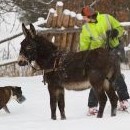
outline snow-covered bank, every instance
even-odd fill
[[[66,98],[66,109],[65,107],[66,112],[67,120],[60,120],[59,111],[57,111],[58,116],[58,120],[54,121],[50,119],[50,111],[49,100],[49,96],[47,88],[42,82],[42,76],[35,76],[33,77],[27,77],[5,78],[0,78],[0,86],[10,85],[14,85],[21,86],[23,91],[23,95],[26,97],[26,101],[23,104],[19,104],[15,101],[13,101],[9,102],[8,106],[12,114],[8,114],[3,111],[5,110],[0,110],[0,124],[1,122],[0,129],[3,130],[55,130],[68,130],[72,129],[81,130],[107,130],[124,129],[128,130],[130,127],[129,123],[130,121],[130,114],[126,112],[117,112],[117,116],[115,117],[111,117],[110,114],[110,105],[108,101],[105,109],[104,116],[101,120],[95,117],[90,117],[86,116],[87,110],[87,102],[89,91],[90,90],[87,90],[79,92],[70,91],[66,91],[65,100]],[[128,86],[129,92],[130,92],[130,70],[126,70],[122,72],[124,73],[126,82]]]

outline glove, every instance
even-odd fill
[[[119,42],[121,43],[116,47],[112,49],[113,53],[113,54],[117,54],[118,57],[119,55],[120,62],[124,63],[128,63],[128,58],[126,57],[123,43]]]
[[[106,31],[106,35],[112,38],[112,39],[118,36],[119,33],[117,29],[114,29]]]

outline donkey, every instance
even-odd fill
[[[35,29],[33,25],[31,23],[30,26],[30,30],[26,28],[24,24],[22,24],[22,29],[25,36],[25,39],[21,42],[21,46],[18,59],[18,63],[20,66],[24,66],[28,64],[31,64],[32,61],[34,61],[39,65],[40,69],[44,70],[44,79],[48,84],[48,89],[50,96],[51,119],[56,120],[56,113],[57,103],[61,114],[61,119],[66,119],[65,111],[64,108],[65,108],[64,89],[65,88],[68,90],[76,90],[78,91],[88,89],[91,87],[95,90],[97,97],[99,101],[99,110],[97,116],[99,118],[103,117],[103,114],[107,99],[107,95],[109,99],[111,104],[111,116],[115,116],[116,114],[117,104],[118,98],[112,86],[116,78],[120,73],[120,69],[119,64],[117,61],[117,57],[114,55],[110,54],[107,50],[103,48],[99,48],[94,50],[77,52],[66,52],[58,49],[58,47],[56,46],[51,42],[46,39],[46,38],[42,36],[40,32],[37,34]]]

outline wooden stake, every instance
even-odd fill
[[[51,27],[53,19],[54,13],[55,15],[55,11],[52,7],[49,11],[49,13],[47,17],[47,21],[46,26],[47,28]]]
[[[69,23],[70,13],[70,11],[68,10],[64,10],[63,14],[63,18],[62,25],[64,28],[67,28]],[[67,33],[63,33],[62,36],[60,47],[61,49],[65,50],[66,48],[67,37]]]
[[[73,33],[68,33],[67,37],[66,46],[66,50],[69,51],[71,50],[72,41],[73,37]],[[73,28],[74,28],[75,22],[76,13],[71,11],[70,15],[69,24],[68,22],[68,27]]]
[[[74,32],[73,43],[72,41],[71,51],[75,52],[78,51],[79,51],[79,46],[80,36],[80,32],[76,32],[75,34]],[[77,14],[76,19],[76,25],[77,27],[81,27],[83,23],[83,16],[82,18],[81,14]]]

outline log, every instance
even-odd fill
[[[57,34],[55,34],[55,39],[54,44],[59,47],[57,48],[60,49],[60,47],[61,35]]]
[[[56,12],[55,13],[52,19],[52,23],[51,27],[54,28],[56,28],[57,24],[57,20],[58,16]]]
[[[59,1],[56,3],[56,7],[57,19],[56,27],[59,28],[61,28],[62,24],[62,22],[63,14],[62,16],[63,10],[63,2]],[[54,44],[58,46],[60,49],[60,43],[61,39],[60,41],[61,37],[59,34],[55,34],[55,39]]]
[[[76,13],[72,11],[71,10],[69,22],[68,25],[68,27],[73,28],[74,28],[75,24],[75,21]],[[66,46],[66,50],[69,51],[71,50],[72,41],[73,37],[73,33],[68,33],[67,38]]]
[[[66,11],[65,9],[63,13],[63,17],[62,26],[65,28],[67,28],[69,23],[70,13],[70,11],[66,9]],[[61,49],[66,50],[67,34],[68,33],[64,33],[63,32],[62,37],[60,44],[61,42],[60,47]]]
[[[71,51],[75,52],[78,51],[79,51],[79,46],[80,36],[80,32],[75,32],[77,33],[74,33],[73,41],[72,44]],[[81,27],[83,23],[83,16],[82,18],[81,14],[77,14],[76,19],[76,25],[78,28],[82,28]]]
[[[56,11],[58,16],[57,21],[57,27],[61,28],[60,27],[62,26],[63,14],[63,4],[60,0],[58,3],[57,1],[56,7]]]
[[[57,23],[57,27],[60,28],[62,27],[63,15],[64,14],[60,14],[59,16],[58,14]]]
[[[70,15],[70,11],[66,9],[65,9],[63,13],[63,17],[62,26],[66,28],[68,28],[69,21]]]
[[[47,17],[47,21],[46,26],[48,28],[50,28],[52,24],[54,13],[55,15],[55,11],[52,7],[49,11],[49,13]]]
[[[58,34],[69,33],[80,32],[81,30],[81,28],[57,28],[53,29],[41,30],[38,32],[42,35],[45,35],[49,33],[51,34],[55,34],[53,33]]]
[[[62,14],[63,10],[63,2],[59,1],[56,3],[56,9],[57,15],[58,15]]]
[[[79,44],[80,36],[79,38],[80,34],[79,32],[75,33],[74,32],[73,40],[72,44],[71,49],[72,52],[76,52],[79,51]]]
[[[74,27],[75,23],[76,13],[72,11],[70,13],[70,17],[68,27],[71,27],[69,28]]]
[[[83,24],[83,16],[81,14],[77,14],[76,17],[76,25],[77,27],[81,27]]]

